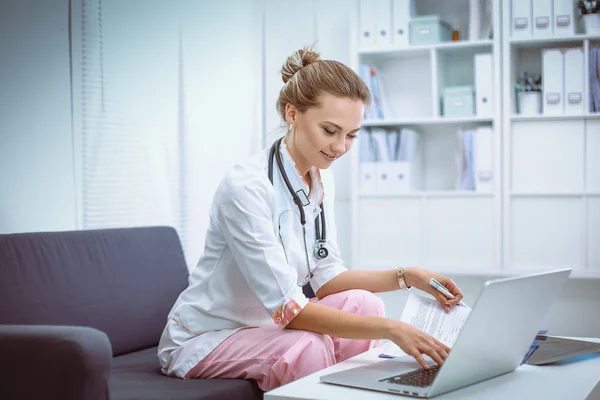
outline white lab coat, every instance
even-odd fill
[[[274,181],[272,186],[268,178],[268,148],[256,156],[231,168],[218,186],[210,211],[210,221],[203,253],[189,279],[189,286],[182,292],[171,310],[159,344],[158,354],[163,373],[173,376],[183,377],[200,361],[228,337],[243,327],[278,325],[284,327],[309,302],[298,285],[307,275],[306,258],[299,213],[274,161]],[[314,275],[310,282],[315,292],[328,281],[346,270],[341,259],[337,243],[334,215],[334,178],[330,170],[320,171],[313,167],[310,172],[312,181],[308,204],[304,208],[306,219],[306,241],[309,254],[310,267]],[[317,261],[312,251],[315,240],[315,219],[319,214],[321,201],[325,208],[328,257]],[[299,173],[283,140],[280,149],[285,170],[293,188],[309,193],[308,186]],[[185,342],[193,338],[195,351],[178,351]]]

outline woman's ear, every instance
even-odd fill
[[[285,109],[286,122],[290,125],[294,125],[296,122],[297,110],[295,106],[289,103],[287,103]]]

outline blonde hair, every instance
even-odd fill
[[[324,92],[340,97],[361,101],[367,107],[371,102],[371,94],[362,79],[350,68],[342,63],[332,60],[322,60],[319,53],[314,52],[312,47],[306,47],[291,54],[281,68],[281,72],[284,85],[281,90],[277,102],[277,109],[284,122],[285,120],[285,108],[288,103],[294,105],[301,113],[313,106],[317,106],[319,96]]]

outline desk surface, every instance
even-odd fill
[[[521,365],[516,371],[457,390],[436,396],[436,400],[475,398],[490,399],[556,399],[585,400],[600,381],[600,352],[575,359],[558,362],[551,365],[539,366]],[[367,400],[400,399],[399,395],[334,385],[320,382],[319,377],[322,375],[368,364],[381,360],[378,356],[382,349],[376,348],[345,361],[268,392],[264,396],[264,400],[329,400],[333,399],[356,400]],[[600,343],[600,339],[584,339],[596,341]]]

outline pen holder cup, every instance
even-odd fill
[[[541,114],[541,92],[519,92],[518,96],[519,114],[526,115],[532,115]]]

